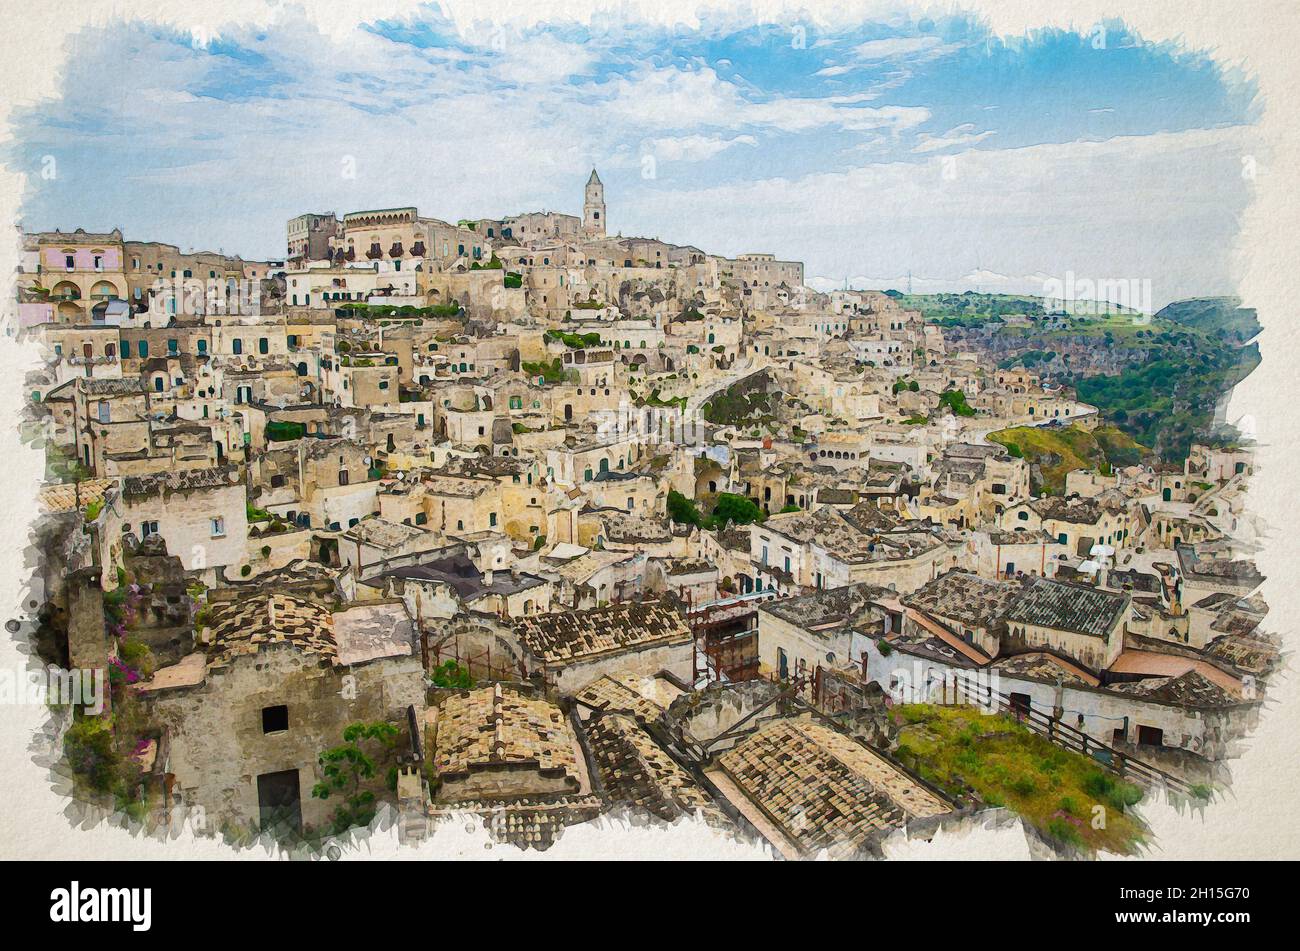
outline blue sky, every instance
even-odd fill
[[[893,286],[912,274],[916,289],[1034,290],[1047,277],[1150,278],[1156,302],[1232,290],[1231,247],[1252,189],[1242,161],[1254,155],[1255,89],[1202,53],[1146,42],[1115,21],[1083,30],[999,37],[972,16],[920,18],[904,13],[829,33],[796,21],[756,24],[728,17],[672,29],[607,18],[521,30],[481,25],[463,34],[430,8],[415,17],[374,21],[346,34],[326,33],[292,9],[270,26],[230,29],[208,42],[145,23],[118,24],[76,36],[61,96],[18,115],[5,161],[30,173],[54,155],[59,174],[52,182],[33,174],[23,222],[28,229],[122,227],[128,236],[264,257],[283,256],[285,220],[302,212],[416,204],[423,214],[452,220],[546,208],[579,213],[582,186],[593,164],[606,184],[610,228],[727,253],[762,250],[804,260],[814,285]]]

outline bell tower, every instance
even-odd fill
[[[583,214],[583,230],[585,234],[594,237],[603,237],[606,233],[606,208],[604,196],[603,185],[594,168],[585,187]]]

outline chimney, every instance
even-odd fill
[[[489,587],[492,586],[494,579],[494,572],[492,568],[488,568],[483,574],[484,584]]]

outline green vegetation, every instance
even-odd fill
[[[137,672],[140,679],[146,679],[151,676],[155,668],[155,659],[152,651],[144,642],[132,637],[126,637],[121,640],[118,647],[118,658],[121,662]]]
[[[747,393],[740,392],[735,385],[713,396],[711,400],[702,406],[702,414],[707,421],[716,425],[735,426],[739,427],[756,423],[770,423],[776,420],[775,405],[772,395],[762,390],[753,390]]]
[[[499,270],[503,268],[502,262],[498,258],[493,252],[490,259],[486,264],[476,261],[471,264],[470,270],[484,270],[486,269]]]
[[[251,503],[246,503],[246,517],[248,522],[253,523],[271,521],[272,515],[267,511],[257,507]]]
[[[474,685],[474,680],[467,669],[462,667],[455,660],[448,660],[434,669],[431,675],[432,682],[436,687],[463,689],[471,689]]]
[[[359,301],[345,303],[335,309],[336,315],[370,318],[417,319],[430,318],[446,318],[460,316],[463,312],[458,302],[426,306],[371,304]]]
[[[517,289],[522,287],[522,274],[514,272],[507,272],[503,280],[505,288]]]
[[[929,423],[929,418],[924,415],[913,415],[902,420],[903,425],[923,425]]]
[[[1123,467],[1139,464],[1151,452],[1138,443],[1129,435],[1115,426],[1109,424],[1098,427],[1092,431],[1092,435],[1103,452],[1110,467],[1116,466]]]
[[[1185,458],[1193,441],[1230,442],[1236,439],[1236,432],[1214,430],[1215,409],[1222,398],[1260,362],[1258,343],[1237,348],[1191,332],[1168,332],[1158,337],[1145,363],[1132,365],[1117,374],[1083,377],[1074,382],[1079,399],[1097,406],[1104,414],[1137,441],[1154,446],[1162,458],[1173,461]]]
[[[762,522],[765,518],[757,503],[743,495],[723,492],[718,494],[712,514],[706,517],[701,514],[695,501],[672,489],[667,500],[668,514],[674,523],[700,526],[707,529],[724,529],[728,524],[741,525]]]
[[[128,779],[123,774],[126,764],[118,749],[111,727],[111,717],[82,716],[75,719],[63,736],[63,752],[76,780],[93,792],[108,793]]]
[[[549,384],[556,384],[577,379],[576,371],[566,371],[563,366],[561,358],[557,357],[552,361],[543,361],[533,362],[525,361],[521,363],[521,368],[526,375],[531,378],[539,378]]]
[[[1009,369],[1019,366],[1029,370],[1040,363],[1050,362],[1057,354],[1055,350],[1047,350],[1031,349],[999,362],[1000,369]]]
[[[92,500],[87,504],[85,514],[85,521],[88,523],[94,522],[104,507],[104,499],[102,497]]]
[[[1018,337],[1028,348],[1000,365],[1031,365],[1055,352],[1063,353],[1062,362],[1070,367],[1073,347],[1076,368],[1060,380],[1074,387],[1079,399],[1096,406],[1138,443],[1152,447],[1163,460],[1181,461],[1194,440],[1223,445],[1238,438],[1230,428],[1216,429],[1214,412],[1227,393],[1261,361],[1257,343],[1247,343],[1260,331],[1256,313],[1233,298],[1205,298],[1171,303],[1151,317],[1126,310],[1096,315],[1081,314],[1054,318],[1049,326],[1003,326],[997,334]],[[1119,352],[1125,363],[1116,373],[1091,373],[1076,356],[1080,347]]]
[[[919,310],[925,320],[948,327],[959,326],[978,326],[989,323],[1001,323],[1004,316],[1044,316],[1043,302],[1041,298],[1015,295],[989,294],[975,292],[907,295],[894,291],[889,293],[906,309]]]
[[[669,400],[665,400],[660,397],[660,391],[656,388],[652,392],[645,400],[638,403],[638,405],[646,405],[658,407],[678,407],[681,411],[685,411],[688,400],[686,396],[677,397]]]
[[[1242,307],[1239,298],[1223,297],[1182,300],[1169,304],[1158,312],[1156,317],[1234,343],[1246,343],[1262,331],[1255,309]]]
[[[299,422],[275,420],[267,423],[265,429],[265,437],[268,442],[287,441],[302,438],[307,434],[305,424]]]
[[[667,501],[667,510],[672,521],[679,524],[700,525],[703,520],[694,500],[675,490],[670,490]]]
[[[547,330],[544,335],[544,339],[551,342],[560,341],[573,350],[596,346],[601,343],[601,336],[597,331],[584,334],[578,334],[554,330]]]
[[[765,517],[756,502],[745,496],[726,492],[719,494],[710,522],[712,527],[725,528],[727,524],[745,525],[763,521]]]
[[[342,802],[334,811],[332,819],[333,834],[340,834],[355,826],[367,826],[375,816],[375,791],[366,787],[376,775],[377,763],[362,747],[363,742],[381,758],[385,759],[392,753],[399,731],[385,721],[349,724],[343,731],[343,743],[322,752],[318,759],[324,779],[312,788],[312,797],[326,800],[337,794],[342,795]]]
[[[1078,365],[1078,348],[1094,346],[1109,351],[1119,349],[1126,364],[1116,374],[1100,375],[1083,368],[1062,376],[1061,381],[1075,387],[1079,399],[1095,405],[1138,443],[1152,447],[1163,460],[1183,460],[1193,440],[1225,445],[1238,437],[1230,428],[1215,429],[1215,410],[1227,393],[1259,363],[1258,345],[1250,342],[1261,330],[1256,313],[1233,298],[1204,298],[1173,302],[1151,317],[1121,306],[1099,315],[1091,302],[1081,301],[1049,315],[1039,297],[974,293],[911,295],[888,291],[904,307],[920,311],[925,319],[947,327],[975,329],[991,326],[996,334],[1020,338],[1026,349],[1001,359],[1000,367],[1033,367],[1058,357],[1069,368],[1072,352]],[[1006,317],[1028,318],[1008,325]]]
[[[1030,464],[1038,467],[1038,474],[1032,487],[1036,491],[1044,490],[1059,494],[1064,488],[1066,474],[1073,469],[1097,469],[1107,475],[1113,465],[1125,466],[1139,461],[1150,452],[1114,426],[1103,426],[1091,431],[1076,425],[1062,428],[1022,426],[1005,429],[989,434],[988,440],[1003,445],[1013,457],[1026,459]]]
[[[974,795],[989,806],[1005,806],[1048,837],[1088,852],[1103,851],[1126,855],[1135,854],[1148,833],[1144,823],[1129,811],[1142,797],[1141,788],[1115,778],[1089,757],[1060,748],[1006,715],[989,715],[975,708],[913,704],[896,707],[892,714],[901,725],[897,757],[927,780],[954,796]]]
[[[976,410],[968,404],[964,392],[960,390],[945,390],[939,397],[939,406],[949,406],[955,415],[963,417],[972,417],[976,415]]]

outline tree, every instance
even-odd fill
[[[312,788],[312,797],[327,800],[335,793],[344,794],[343,802],[335,809],[332,820],[334,833],[339,834],[354,826],[366,826],[373,820],[375,813],[375,793],[362,787],[363,782],[374,778],[376,770],[376,763],[362,748],[361,743],[368,741],[373,745],[377,744],[385,755],[390,751],[398,735],[397,728],[385,722],[377,721],[369,723],[359,722],[348,725],[343,732],[343,744],[326,750],[319,755],[319,761],[324,779]]]
[[[667,501],[667,511],[673,522],[683,524],[698,525],[702,523],[702,518],[696,505],[695,501],[674,490],[670,490]]]
[[[467,669],[463,668],[455,660],[447,660],[433,671],[432,680],[435,686],[448,688],[471,689],[474,685],[474,680]]]
[[[764,517],[760,507],[752,500],[742,495],[724,492],[720,494],[712,514],[712,523],[719,528],[725,528],[728,523],[739,525],[749,524],[762,521]]]
[[[965,417],[976,416],[976,410],[968,405],[964,392],[960,390],[946,390],[940,395],[939,406],[946,405],[950,407],[954,415]]]

